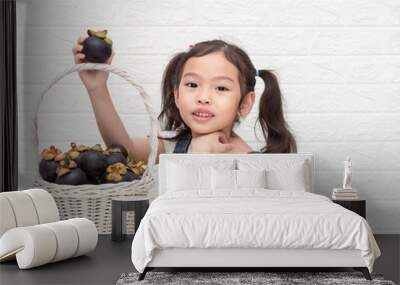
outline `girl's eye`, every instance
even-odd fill
[[[190,82],[184,85],[186,85],[186,86],[194,88],[198,86],[196,85],[198,84]]]
[[[221,86],[216,87],[218,88],[218,91],[229,91],[229,89],[225,88],[227,87]]]

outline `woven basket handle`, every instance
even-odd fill
[[[150,135],[150,147],[151,151],[149,156],[147,165],[150,171],[152,170],[156,160],[158,147],[158,141],[157,134],[158,136],[159,127],[157,117],[152,105],[150,97],[140,85],[136,83],[130,75],[126,72],[116,67],[109,64],[87,63],[80,63],[82,64],[77,64],[70,68],[66,70],[58,76],[54,78],[48,86],[42,91],[37,109],[35,113],[34,122],[34,138],[37,148],[39,147],[38,136],[37,116],[40,106],[47,91],[60,80],[67,75],[74,72],[78,72],[84,70],[98,70],[107,71],[118,75],[123,78],[127,81],[138,90],[144,102],[147,111],[150,117],[151,132]]]

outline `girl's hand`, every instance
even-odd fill
[[[233,148],[233,144],[228,143],[228,141],[224,133],[220,131],[204,135],[201,135],[191,140],[192,153],[223,153],[230,152]]]
[[[100,88],[105,86],[109,75],[109,72],[106,71],[90,70],[79,71],[79,75],[83,83],[88,91],[94,90],[100,87]],[[72,49],[75,64],[85,63],[85,56],[82,52],[83,46],[82,44],[86,38],[90,37],[88,36],[78,38],[77,43]],[[114,54],[114,50],[112,50],[112,53],[108,60],[104,63],[111,64]]]

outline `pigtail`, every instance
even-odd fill
[[[264,80],[265,88],[261,96],[259,106],[259,113],[257,121],[260,123],[263,133],[264,138],[266,142],[266,146],[261,149],[261,152],[266,153],[286,153],[297,152],[297,147],[295,139],[289,130],[283,114],[281,93],[277,78],[270,70],[259,70],[257,75]]]
[[[164,139],[175,140],[190,131],[190,130],[183,121],[181,117],[178,109],[175,103],[174,94],[174,87],[179,85],[179,80],[180,74],[177,74],[177,71],[180,70],[180,65],[182,65],[183,58],[186,54],[185,52],[181,52],[176,54],[169,62],[166,67],[163,74],[161,89],[162,95],[162,102],[161,111],[158,117],[159,122],[163,126],[163,130],[177,130],[177,136],[172,137],[168,138],[161,138]]]

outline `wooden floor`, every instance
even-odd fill
[[[27,270],[19,270],[15,261],[0,264],[0,285],[17,284],[115,284],[121,274],[125,272],[134,271],[130,256],[131,245],[132,237],[121,243],[116,243],[111,241],[109,235],[101,235],[96,250],[87,256],[83,256]],[[375,236],[383,255],[375,261],[374,272],[384,274],[385,278],[393,281],[399,284],[400,272],[400,235],[377,235]]]

